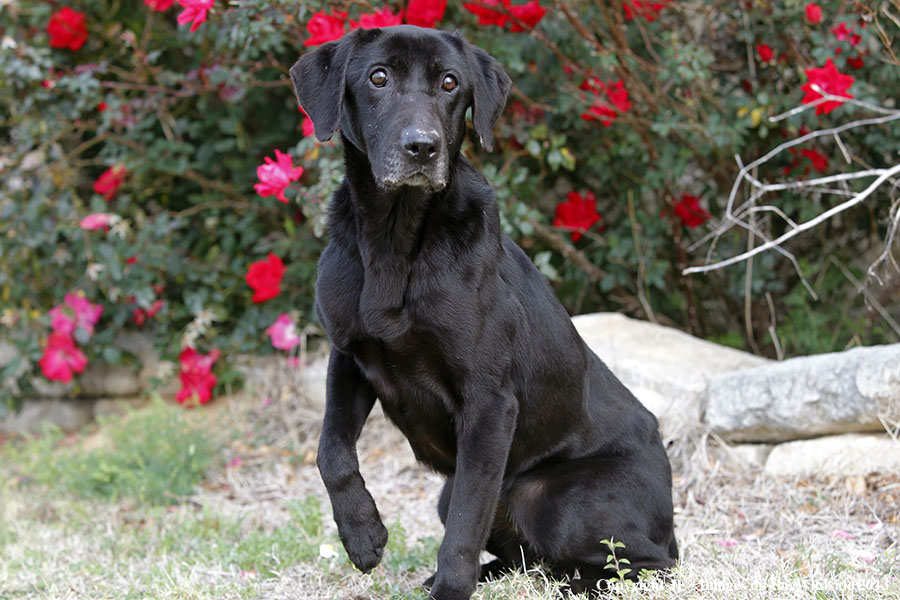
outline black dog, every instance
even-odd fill
[[[588,582],[615,576],[606,566],[608,549],[600,540],[613,538],[626,544],[616,555],[629,558],[631,570],[670,568],[676,560],[670,467],[653,418],[580,338],[545,279],[518,246],[502,233],[493,193],[486,181],[459,152],[466,133],[466,110],[471,107],[475,131],[486,150],[492,147],[492,127],[505,103],[511,80],[492,57],[453,34],[406,26],[357,31],[301,57],[290,71],[297,97],[313,121],[317,138],[328,141],[339,128],[345,152],[346,177],[332,199],[329,220],[331,239],[319,262],[316,306],[318,316],[333,343],[327,379],[327,401],[317,463],[331,500],[340,537],[353,563],[366,573],[379,563],[388,534],[358,469],[355,443],[377,397],[387,415],[405,434],[418,460],[448,476],[437,507],[445,528],[430,595],[438,600],[469,599],[480,576],[542,560],[562,577],[578,572]],[[485,548],[498,559],[482,569],[478,555]]]

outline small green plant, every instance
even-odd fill
[[[394,573],[411,572],[428,567],[433,565],[440,541],[431,536],[417,540],[414,546],[409,546],[408,534],[398,519],[389,526],[389,535],[383,564],[389,572]]]
[[[616,550],[626,548],[624,542],[616,541],[612,536],[608,539],[601,540],[601,543],[605,545],[609,549],[609,553],[607,557],[607,563],[603,568],[609,570],[614,570],[616,574],[616,578],[620,581],[625,581],[625,577],[633,570],[631,568],[623,565],[630,565],[630,560],[624,557],[620,558],[616,555]]]
[[[99,497],[114,501],[124,498],[133,498],[141,502],[154,505],[174,504],[180,498],[191,494],[219,453],[220,441],[205,427],[192,423],[183,410],[156,399],[149,408],[110,419],[100,419],[109,442],[97,448],[86,450],[56,429],[46,429],[42,435],[27,441],[12,453],[13,473],[24,480],[64,490],[82,497]]]

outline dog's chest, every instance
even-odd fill
[[[378,270],[364,269],[360,261],[351,259],[348,254],[335,250],[322,255],[317,286],[317,308],[320,319],[335,347],[353,356],[367,381],[373,386],[386,414],[407,437],[417,458],[438,471],[452,473],[455,468],[455,415],[461,395],[458,387],[464,378],[466,356],[472,355],[460,349],[466,337],[460,337],[460,330],[472,330],[459,326],[460,314],[471,312],[466,294],[452,295],[446,289],[447,278],[435,277],[434,266],[423,261],[410,265],[403,271],[392,270],[396,265],[388,262]]]
[[[447,380],[448,365],[434,344],[412,341],[399,349],[388,347],[378,341],[359,343],[353,354],[363,374],[373,387],[386,415],[407,437],[417,459],[442,472],[452,473],[455,468],[455,427],[458,392],[454,387],[454,382]]]
[[[426,338],[444,346],[453,341],[442,339],[453,335],[455,316],[470,309],[466,294],[453,293],[447,283],[448,277],[438,277],[433,266],[425,258],[411,263],[385,257],[369,268],[363,268],[360,260],[330,246],[321,259],[317,284],[317,311],[321,322],[333,344],[343,351],[351,352],[355,346],[372,340],[398,353],[406,353]]]

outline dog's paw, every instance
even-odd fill
[[[377,516],[374,520],[357,524],[351,527],[346,527],[339,531],[341,539],[351,561],[362,573],[368,573],[380,563],[388,537],[388,531]]]
[[[474,583],[470,585],[460,585],[460,582],[449,583],[445,582],[437,582],[432,587],[429,594],[429,600],[469,600],[473,592],[475,587]]]

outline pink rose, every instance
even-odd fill
[[[213,364],[219,356],[219,352],[216,348],[206,355],[198,353],[194,348],[188,347],[183,350],[179,356],[180,370],[179,378],[182,385],[176,396],[177,402],[182,404],[187,403],[191,405],[198,403],[203,405],[212,399],[212,391],[217,382],[217,377],[211,372]]]
[[[89,336],[93,334],[95,326],[103,312],[103,307],[98,304],[93,304],[84,297],[74,293],[67,293],[64,298],[64,303],[55,307],[48,312],[51,317],[51,327],[55,333],[69,336],[77,329],[81,329]]]
[[[83,218],[80,222],[80,227],[85,230],[108,229],[112,219],[115,215],[108,213],[94,213]]]
[[[296,327],[287,313],[282,313],[270,327],[265,330],[270,337],[273,347],[282,350],[290,350],[301,343],[301,339],[297,332]]]
[[[206,20],[208,11],[213,7],[215,0],[177,0],[179,5],[184,9],[177,17],[177,24],[182,25],[192,22],[189,32],[194,32]]]
[[[257,173],[260,183],[254,184],[254,189],[263,197],[275,196],[280,201],[284,203],[289,202],[284,194],[291,182],[299,179],[305,170],[301,167],[293,167],[291,155],[282,153],[276,149],[275,154],[278,161],[273,161],[270,157],[265,157],[265,164],[258,166]]]

